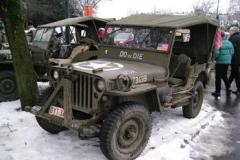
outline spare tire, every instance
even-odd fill
[[[0,101],[10,101],[15,100],[19,98],[17,90],[17,86],[16,79],[14,71],[1,71],[0,74]]]

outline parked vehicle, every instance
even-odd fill
[[[57,84],[54,90],[48,90],[42,95],[40,103],[35,106],[25,109],[35,114],[38,124],[45,130],[54,134],[66,129],[73,129],[79,132],[80,137],[90,137],[99,135],[100,141],[100,147],[105,156],[109,159],[114,160],[129,160],[134,159],[142,152],[146,145],[151,134],[151,130],[152,126],[150,113],[154,111],[163,112],[166,108],[170,108],[182,107],[183,116],[187,118],[194,118],[199,114],[203,101],[204,90],[209,80],[210,71],[212,63],[212,53],[213,43],[218,25],[216,21],[200,16],[180,16],[136,15],[108,23],[106,29],[106,34],[96,59],[75,63],[65,66],[55,66],[51,68],[62,75],[59,79]]]
[[[32,42],[29,45],[32,58],[34,66],[38,80],[43,81],[49,80],[52,86],[56,85],[55,78],[51,79],[49,75],[54,74],[49,68],[54,65],[63,65],[68,64],[75,61],[81,61],[85,60],[92,59],[96,56],[100,40],[98,36],[98,28],[104,28],[107,22],[111,21],[111,19],[103,19],[95,17],[75,17],[73,18],[69,18],[37,27],[35,35]],[[0,101],[16,100],[18,97],[12,58],[9,48],[5,47],[9,44],[4,43],[5,48],[3,48],[0,52]]]

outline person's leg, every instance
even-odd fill
[[[222,74],[221,72],[222,76],[221,78],[223,79],[223,80],[225,84],[226,92],[227,95],[230,95],[231,91],[230,93],[230,87],[229,80],[227,76],[228,68],[228,64],[222,64]]]
[[[240,65],[237,65],[236,68],[236,78],[235,78],[237,90],[239,95],[240,93]]]
[[[239,78],[240,75],[239,66],[237,65],[233,65],[231,66],[232,68],[232,73],[234,78],[232,78],[236,80],[235,81],[237,89],[236,91],[233,91],[233,93],[238,94],[240,94],[239,91],[240,93],[240,81],[239,83],[240,77]]]
[[[231,71],[229,79],[229,82],[230,88],[233,81],[235,79],[234,76],[235,78],[234,74],[235,76],[234,70],[235,72],[234,68],[234,65],[231,65]]]
[[[221,65],[220,64],[216,64],[215,70],[216,68],[215,77],[215,90],[216,88],[215,93],[216,94],[213,93],[214,96],[220,96],[221,86]]]

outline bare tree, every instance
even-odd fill
[[[79,2],[82,8],[87,4],[91,5],[93,8],[96,8],[98,4],[101,0],[79,0]]]
[[[25,11],[25,16],[29,22],[33,23],[35,27],[36,26],[48,23],[62,19],[63,19],[67,16],[65,14],[66,10],[65,1],[63,0],[50,0],[52,1],[46,0],[22,0]]]
[[[213,7],[215,3],[213,0],[203,0],[199,2],[198,2],[193,6],[193,10],[195,15],[206,15],[210,13],[213,8]]]
[[[169,9],[165,9],[157,10],[155,7],[152,12],[149,12],[153,14],[164,15],[173,15],[173,12]]]
[[[105,1],[103,0],[70,0],[70,5],[74,7],[75,5],[75,9],[79,10],[81,15],[83,15],[83,9],[86,4],[92,5],[91,6],[95,9],[97,9],[98,4],[102,1]],[[112,0],[108,0],[110,1]]]
[[[229,17],[228,16],[229,20],[233,21],[231,22],[237,21],[235,22],[240,21],[240,0],[230,0],[229,5],[228,11]]]

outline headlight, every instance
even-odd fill
[[[55,80],[59,79],[59,72],[55,70],[54,72],[53,70],[53,77]]]
[[[105,82],[102,80],[97,80],[96,83],[96,89],[101,92],[102,91],[105,89]]]
[[[120,74],[117,78],[117,88],[120,90],[125,91],[129,91],[132,85],[132,81],[130,77],[126,75],[121,74],[121,76]]]

